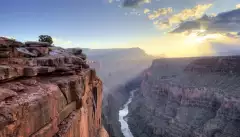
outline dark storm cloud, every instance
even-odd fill
[[[240,9],[235,9],[237,10],[234,10],[226,12],[221,13],[216,16],[214,20],[211,24],[210,23],[208,29],[209,31],[224,32],[233,32],[240,31]]]
[[[187,21],[180,24],[179,27],[172,31],[174,33],[179,33],[196,29],[201,29],[201,27],[205,28],[206,29],[208,33],[220,33],[235,32],[239,32],[240,30],[240,9],[236,9],[231,11],[225,12],[219,14],[215,17],[203,16],[202,18],[191,21]]]
[[[180,0],[182,2],[179,2],[179,0],[155,0],[151,0],[151,3],[154,5],[158,5],[158,8],[162,8],[171,7],[175,9],[173,10],[181,10],[188,7],[192,7],[199,4],[207,4],[212,3],[216,0]],[[142,3],[148,3],[149,0],[123,0],[123,6],[128,7],[133,7],[138,5]]]
[[[232,21],[238,19],[239,22],[240,16],[240,9],[236,9],[231,11],[225,12],[218,14],[216,18],[217,18],[217,21]]]
[[[191,21],[186,21],[178,25],[180,26],[178,27],[171,32],[173,33],[179,33],[187,31],[195,30],[198,29],[198,30],[201,29],[207,29],[209,25],[213,19],[213,17],[210,17],[206,15],[203,16],[199,19],[198,19]]]
[[[200,22],[194,21],[187,21],[185,22],[180,24],[179,27],[178,27],[171,32],[172,33],[179,33],[192,30],[196,29],[200,29],[200,25],[201,27]]]

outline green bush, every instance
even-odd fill
[[[53,44],[53,41],[51,36],[47,35],[40,35],[39,38],[39,42],[47,42],[51,44]]]

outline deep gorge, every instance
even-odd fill
[[[124,136],[127,137],[133,137],[133,134],[132,134],[128,124],[128,118],[129,110],[128,108],[130,103],[131,103],[134,96],[134,93],[138,90],[136,89],[137,90],[133,90],[130,92],[130,96],[128,100],[124,105],[119,111],[119,121],[121,126],[121,130]]]
[[[225,57],[210,57],[188,58],[158,59],[154,60],[151,66],[140,74],[135,84],[129,84],[134,81],[134,80],[125,84],[124,89],[120,89],[113,93],[117,93],[115,97],[111,96],[111,104],[113,104],[114,100],[118,99],[118,104],[114,108],[116,112],[115,122],[111,123],[117,125],[110,136],[119,137],[123,137],[120,125],[117,119],[118,114],[117,113],[127,101],[130,96],[130,91],[135,88],[139,88],[135,93],[131,103],[129,105],[129,113],[127,117],[127,120],[130,130],[134,137],[240,137],[240,132],[238,129],[240,126],[239,116],[240,118],[240,98],[239,94],[240,84],[236,81],[240,81],[240,56],[227,56]]]
[[[142,77],[136,77],[128,82],[124,85],[123,86],[119,86],[117,89],[112,91],[112,94],[109,94],[106,98],[107,102],[103,103],[106,106],[103,106],[103,119],[104,126],[108,132],[110,137],[124,137],[124,136],[121,130],[121,125],[119,121],[119,111],[124,105],[128,100],[130,96],[130,92],[133,90],[137,89],[140,85],[141,80],[142,82]]]

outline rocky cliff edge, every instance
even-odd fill
[[[45,43],[31,42],[23,43],[13,40],[0,37],[0,122],[0,137],[108,137],[108,134],[102,126],[101,116],[102,108],[102,82],[96,75],[95,71],[88,67],[85,60],[86,58],[80,51],[77,56],[67,52],[63,49],[57,48]]]

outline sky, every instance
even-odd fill
[[[227,50],[238,49],[238,37],[236,28],[238,28],[238,21],[236,21],[240,15],[234,14],[231,11],[239,8],[240,0],[20,0],[1,0],[0,16],[1,36],[12,37],[20,41],[37,40],[39,35],[44,34],[52,36],[54,41],[55,45],[67,48],[77,47],[88,48],[121,48],[140,47],[150,54],[156,55],[160,55],[164,54],[169,57],[180,56],[198,56],[223,52]],[[235,18],[234,22],[217,15],[224,12],[231,12],[229,16]],[[207,14],[208,19],[203,25],[202,16]],[[216,22],[219,17],[221,21]],[[235,22],[235,26],[230,24]]]

